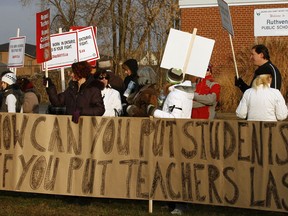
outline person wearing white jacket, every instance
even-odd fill
[[[192,84],[190,80],[185,80],[184,82],[177,84],[174,85],[169,87],[169,93],[164,101],[162,109],[156,109],[151,105],[148,106],[147,110],[148,114],[152,115],[157,118],[184,118],[189,119],[191,118],[191,114],[193,102],[194,94],[195,87]],[[183,77],[182,71],[170,69],[167,74],[167,81],[170,81],[168,82],[174,81],[175,74],[177,78],[177,75]]]
[[[104,88],[101,92],[105,108],[105,112],[104,112],[103,116],[109,116],[113,117],[122,115],[122,106],[120,93],[116,90],[112,88],[109,84],[109,79],[110,77],[106,70],[102,70],[104,71],[101,71],[98,77],[99,80],[104,83]]]
[[[274,121],[287,119],[288,111],[285,100],[281,93],[278,89],[270,88],[270,85],[272,78],[270,74],[264,74],[257,76],[255,80],[253,81],[252,88],[246,90],[236,110],[237,117],[251,121]]]

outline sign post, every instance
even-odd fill
[[[219,9],[220,11],[222,24],[223,28],[224,28],[228,31],[232,52],[234,64],[235,69],[237,78],[239,78],[239,75],[236,60],[233,43],[232,38],[233,35],[234,37],[233,24],[232,26],[232,21],[228,4],[223,0],[217,0]]]

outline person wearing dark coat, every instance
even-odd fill
[[[239,77],[235,77],[235,86],[236,86],[244,93],[247,89],[251,88],[252,84],[256,77],[263,74],[270,74],[272,77],[272,81],[270,87],[273,88],[277,89],[280,91],[281,90],[282,78],[281,74],[278,68],[270,61],[270,57],[268,49],[265,45],[261,44],[259,44],[252,47],[251,54],[250,58],[255,66],[259,67],[255,70],[254,75],[250,84],[250,85],[246,84],[243,80],[243,79]]]
[[[137,73],[138,69],[138,64],[137,60],[133,59],[127,59],[122,65],[122,67],[126,76],[124,79],[125,90],[123,95],[122,96],[123,107],[124,115],[126,116],[127,114],[126,109],[129,104],[127,102],[127,98],[128,98],[130,94],[135,94],[138,92],[139,88],[138,81],[138,77]]]
[[[48,87],[46,87],[46,91],[49,97],[51,104],[58,107],[65,106],[67,115],[72,115],[72,122],[78,123],[79,116],[102,116],[105,111],[103,100],[101,95],[101,91],[104,87],[104,84],[100,81],[95,79],[91,74],[92,67],[87,61],[81,61],[83,62],[72,63],[72,71],[70,74],[72,80],[69,84],[68,88],[63,92],[58,94],[55,86],[52,82],[50,78],[44,78],[44,85],[46,86],[48,81]]]

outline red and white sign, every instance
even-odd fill
[[[69,32],[51,35],[51,43],[52,59],[46,62],[46,65],[49,71],[50,70],[65,67],[70,67],[74,62],[85,61],[92,62],[90,61],[95,61],[100,58],[97,44],[96,39],[94,32],[93,27],[85,27],[87,28],[82,28],[78,30]]]
[[[52,58],[51,54],[50,37],[50,9],[47,9],[47,10],[40,12],[36,14],[36,58],[38,63],[42,63],[47,61],[51,59]]]
[[[25,49],[26,37],[24,36],[20,36],[22,37],[14,37],[10,38],[9,47],[8,68],[9,67],[23,67],[24,65],[24,61]]]
[[[86,28],[85,28],[78,30],[78,43],[79,57],[79,61],[89,61],[96,60],[100,58],[97,45],[96,39],[93,28],[92,27],[88,27]]]

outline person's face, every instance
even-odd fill
[[[129,76],[133,73],[132,72],[128,67],[124,66],[123,69],[124,69],[124,73],[128,76]]]
[[[208,76],[212,74],[211,71],[211,69],[209,67],[206,72],[205,76]]]
[[[108,83],[108,79],[106,75],[102,75],[102,73],[98,78],[103,84],[104,82],[104,86],[107,87]]]
[[[1,81],[1,87],[4,91],[8,86],[9,85],[5,82]]]
[[[70,76],[71,80],[76,81],[80,80],[78,79],[80,78],[77,78],[73,71],[69,71],[68,74]]]
[[[95,74],[97,72],[96,69],[97,68],[92,67],[91,74]]]
[[[257,66],[261,66],[263,63],[264,58],[263,57],[263,53],[258,54],[255,50],[256,49],[252,49],[251,51],[251,55],[250,58],[254,65]]]

